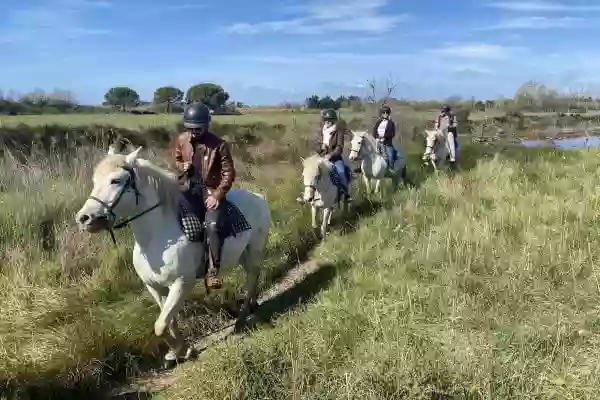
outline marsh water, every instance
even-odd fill
[[[600,147],[600,136],[592,136],[588,137],[583,137],[565,138],[550,140],[552,139],[542,140],[520,140],[521,145],[531,148],[547,147],[561,149],[583,149],[591,147],[596,148]]]

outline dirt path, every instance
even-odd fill
[[[138,399],[151,398],[151,394],[165,390],[175,382],[175,377],[172,370],[162,372],[153,372],[137,378],[128,385],[124,387],[118,387],[110,392],[109,398],[114,400],[121,399]],[[259,307],[268,302],[281,295],[301,282],[308,276],[319,270],[320,266],[316,261],[311,260],[297,265],[286,273],[281,280],[263,292],[258,301]],[[234,332],[234,319],[229,319],[221,329],[206,336],[193,344],[194,348],[200,353],[198,359],[202,358],[202,352],[211,346],[229,337]],[[243,339],[243,334],[238,337]]]

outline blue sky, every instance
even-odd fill
[[[73,91],[81,102],[98,103],[110,86],[125,85],[135,88],[144,99],[150,99],[155,88],[164,85],[175,85],[185,90],[192,84],[209,81],[223,85],[233,99],[253,104],[300,100],[311,94],[366,94],[365,81],[373,78],[382,82],[390,74],[397,85],[395,97],[424,98],[441,98],[453,95],[484,97],[511,96],[522,82],[534,79],[565,90],[600,92],[600,54],[597,50],[597,39],[600,35],[600,1],[571,0],[567,2],[460,0],[453,1],[341,0],[330,2],[312,0],[208,1],[176,0],[154,3],[138,0],[0,0],[0,90],[24,93],[39,88],[48,91],[58,88]]]

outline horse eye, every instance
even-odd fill
[[[121,183],[121,180],[119,179],[113,179],[112,181],[111,179],[111,184],[113,185],[117,185]]]

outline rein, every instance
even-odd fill
[[[116,221],[117,217],[113,210],[118,204],[122,197],[128,190],[132,190],[134,192],[136,199],[136,207],[139,203],[139,199],[141,195],[135,181],[135,173],[132,168],[125,166],[121,167],[129,173],[129,177],[116,199],[110,204],[94,196],[89,196],[89,199],[96,201],[106,208],[111,217],[111,221]],[[115,246],[117,245],[114,231],[123,227],[153,210],[157,208],[162,204],[159,202],[147,209],[133,216],[112,224],[112,226],[108,228],[111,238]]]

